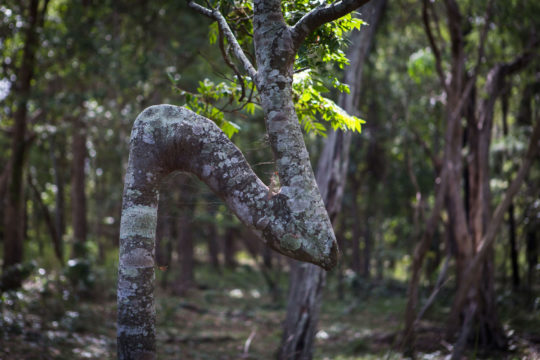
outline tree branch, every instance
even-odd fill
[[[422,15],[424,26],[429,43],[431,49],[434,55],[435,59],[436,70],[440,80],[442,86],[448,95],[448,87],[442,66],[442,63],[440,51],[436,43],[431,30],[429,15],[428,10],[428,0],[423,0]]]
[[[292,37],[295,48],[298,49],[307,36],[323,24],[336,20],[344,16],[360,7],[370,0],[340,0],[330,4],[320,5],[303,16],[291,29]]]
[[[229,26],[226,20],[219,10],[206,8],[198,4],[193,1],[189,1],[189,6],[193,9],[204,15],[217,22],[219,28],[223,33],[232,47],[233,51],[235,55],[242,64],[244,68],[253,81],[256,81],[257,72],[247,57],[237,40]]]
[[[62,242],[58,230],[55,225],[51,215],[41,196],[42,191],[35,182],[33,177],[29,172],[27,176],[29,186],[34,194],[35,199],[42,214],[50,234],[54,249],[55,254],[61,265],[64,265],[63,259]]]
[[[223,31],[219,28],[219,47],[223,58],[226,64],[232,69],[236,76],[241,86],[241,95],[238,101],[241,102],[245,95],[245,85],[242,77],[237,67],[234,63],[230,58],[229,53],[229,48],[225,46],[225,41],[223,35]]]
[[[302,182],[283,186],[278,194],[269,197],[269,189],[255,174],[240,151],[218,127],[215,123],[186,109],[170,105],[160,105],[148,108],[139,115],[132,130],[128,167],[125,178],[120,235],[118,295],[118,359],[141,358],[155,352],[154,258],[159,186],[164,177],[175,171],[186,171],[198,176],[217,195],[221,197],[238,218],[271,248],[287,256],[316,264],[326,269],[332,268],[337,262],[338,252],[332,227],[326,224],[327,215],[324,209],[313,209],[320,196],[318,192],[306,194]],[[299,202],[297,194],[302,194]]]

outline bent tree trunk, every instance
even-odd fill
[[[120,254],[118,292],[119,319],[118,330],[118,349],[120,358],[130,358],[153,354],[155,350],[155,313],[153,296],[154,284],[154,253],[159,184],[165,175],[176,170],[188,171],[196,175],[221,197],[238,218],[264,240],[271,248],[296,259],[312,262],[329,270],[338,260],[334,234],[322,202],[317,206],[318,192],[300,192],[304,184],[297,178],[284,184],[281,193],[269,197],[269,189],[252,171],[241,152],[213,122],[186,109],[169,105],[161,105],[148,108],[138,117],[132,133],[130,155],[125,183],[120,235]],[[295,154],[289,154],[290,158],[294,159]]]
[[[311,359],[313,355],[313,341],[316,333],[326,273],[313,265],[294,262],[291,271],[287,311],[278,358],[283,359]],[[317,171],[317,182],[330,217],[332,221],[340,211],[348,164],[351,133],[336,131],[329,134],[319,161]],[[350,113],[356,113],[359,105],[362,80],[363,68],[371,47],[377,26],[382,14],[386,0],[377,0],[364,5],[360,10],[363,20],[367,22],[369,26],[353,34],[348,56],[351,62],[344,75],[344,83],[350,84],[350,94],[342,96],[338,104]]]
[[[293,27],[285,23],[279,0],[259,0],[254,2],[253,37],[257,69],[251,64],[220,11],[189,2],[191,8],[216,21],[220,30],[226,36],[232,51],[256,85],[264,113],[267,131],[282,187],[276,195],[256,176],[240,151],[213,122],[186,109],[168,105],[147,108],[136,120],[132,133],[128,166],[125,182],[120,237],[118,296],[118,358],[123,359],[155,359],[154,248],[160,179],[175,170],[191,172],[208,185],[213,192],[223,199],[236,216],[271,248],[289,257],[313,263],[329,270],[337,263],[338,251],[334,233],[315,180],[292,99],[293,66],[296,54],[307,35],[323,24],[344,16],[364,4],[368,0],[346,0],[318,7],[305,14]]]

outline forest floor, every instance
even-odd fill
[[[158,359],[274,359],[280,341],[281,323],[285,314],[285,290],[279,300],[273,300],[266,290],[261,274],[248,266],[240,266],[235,271],[225,270],[218,274],[203,266],[197,272],[198,287],[183,297],[174,296],[161,288],[157,295],[158,331]],[[91,291],[80,287],[76,291],[66,278],[40,270],[25,283],[23,290],[3,294],[0,300],[0,359],[115,359],[115,326],[116,310],[114,281],[106,273],[96,274],[105,281],[95,281]],[[398,336],[402,324],[406,285],[395,281],[371,283],[354,294],[346,283],[343,299],[339,300],[336,278],[331,275],[326,290],[316,342],[315,358],[343,360],[356,359],[402,359],[398,342]],[[536,298],[536,307],[528,308],[507,294],[500,297],[500,314],[509,337],[510,351],[497,353],[483,354],[471,350],[467,359],[540,359],[540,298]],[[449,310],[442,294],[440,304],[428,312],[420,327],[418,338],[418,359],[446,359],[453,346],[444,340],[444,319]],[[286,274],[282,273],[279,277],[282,288],[286,289]]]

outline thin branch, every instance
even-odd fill
[[[224,17],[218,10],[214,9],[211,10],[200,5],[193,1],[189,1],[189,6],[193,9],[206,16],[214,20],[218,23],[218,26],[225,36],[232,47],[233,51],[235,55],[239,60],[242,64],[244,68],[253,81],[256,81],[257,72],[247,57],[237,40]]]
[[[236,65],[232,61],[229,56],[229,47],[225,48],[225,42],[223,36],[223,32],[220,28],[219,31],[219,47],[222,54],[222,56],[226,64],[232,69],[241,85],[241,96],[239,100],[240,102],[245,96],[245,86],[243,78],[240,73]]]
[[[446,258],[442,268],[438,276],[435,287],[422,308],[418,313],[415,322],[417,325],[421,319],[429,308],[433,303],[437,296],[439,292],[449,279],[446,276],[449,267],[450,255],[449,253]]]
[[[370,0],[340,0],[330,4],[320,5],[306,14],[292,27],[291,32],[295,48],[298,49],[305,38],[323,24],[336,20],[355,10],[368,2]]]
[[[422,16],[423,20],[424,26],[431,50],[433,52],[435,59],[436,70],[440,80],[442,86],[447,94],[449,90],[448,87],[442,66],[441,54],[439,49],[436,43],[431,29],[428,8],[429,0],[423,0]]]
[[[205,61],[210,65],[214,74],[223,79],[227,80],[231,82],[235,82],[233,78],[228,76],[219,70],[219,66],[215,63],[210,58],[206,56],[203,52],[199,51],[198,54]]]
[[[55,254],[60,263],[63,265],[63,258],[61,240],[59,235],[58,230],[55,225],[51,215],[48,209],[41,196],[42,191],[36,183],[31,173],[28,173],[27,177],[29,186],[34,194],[34,197],[42,214],[50,234],[54,249]]]

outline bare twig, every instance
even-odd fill
[[[243,352],[242,357],[244,358],[248,357],[249,352],[249,348],[256,334],[256,329],[253,329],[250,334],[245,343],[243,348]]]
[[[225,47],[225,43],[223,35],[223,31],[219,27],[219,47],[225,62],[233,71],[237,77],[238,81],[240,82],[241,88],[241,95],[239,101],[238,99],[239,103],[245,96],[245,86],[243,78],[235,64],[232,61],[229,56],[229,48]]]

